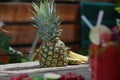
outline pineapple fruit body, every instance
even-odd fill
[[[37,32],[39,37],[42,39],[42,42],[39,49],[40,59],[40,67],[54,67],[67,66],[67,54],[66,49],[64,44],[60,39],[61,31],[62,31],[60,27],[61,27],[60,22],[61,24],[61,20],[60,16],[57,16],[56,8],[54,2],[54,0],[44,0],[40,2],[40,6],[37,6],[37,4],[33,3],[33,7],[35,11],[32,11],[33,15],[34,13],[34,17],[32,17],[32,18],[35,24],[33,25],[38,28],[38,32]]]
[[[64,43],[60,40],[58,39],[55,40],[50,42],[42,42],[42,43],[39,49],[40,57],[40,67],[56,67],[67,66],[67,56]]]

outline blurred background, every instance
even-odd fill
[[[119,0],[55,0],[57,3],[56,7],[58,15],[60,15],[62,18],[62,23],[61,23],[63,31],[60,38],[66,45],[68,47],[73,51],[83,55],[88,55],[88,51],[90,40],[89,42],[88,35],[90,30],[87,26],[81,19],[81,15],[83,14],[89,19],[92,24],[95,24],[99,10],[104,10],[104,17],[102,22],[105,26],[106,25],[111,28],[111,27],[116,26],[116,22],[115,19],[120,17],[120,16],[115,10],[116,5]],[[29,9],[33,10],[32,4],[30,3],[34,2],[38,2],[41,0],[0,0],[0,22],[4,23],[3,28],[5,30],[10,31],[10,34],[9,32],[5,32],[3,31],[4,34],[9,36],[13,38],[12,39],[11,41],[9,40],[10,43],[4,45],[7,45],[5,54],[4,52],[0,50],[0,62],[2,63],[6,63],[10,60],[9,53],[8,47],[11,46],[12,48],[21,52],[27,57],[29,55],[29,51],[35,38],[35,37],[37,30],[37,29],[33,27],[31,18],[33,15],[30,11]],[[37,45],[36,48],[36,49],[40,46],[41,42],[41,40],[39,40]],[[16,57],[13,57],[11,61],[12,62],[16,61]],[[6,54],[7,52],[8,49],[8,54]],[[3,45],[3,44],[1,45],[2,47]],[[19,59],[18,62],[20,62]],[[0,38],[1,40],[1,36]],[[16,2],[18,3],[15,3]]]

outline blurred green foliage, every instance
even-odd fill
[[[8,62],[9,63],[18,63],[27,61],[27,59],[23,54],[22,52],[16,50],[11,47],[10,48],[10,43],[12,39],[12,37],[4,34],[4,33],[0,31],[0,52],[1,50],[0,56],[1,56],[5,57],[4,56],[2,52],[4,51],[6,56],[7,54],[10,58]],[[0,62],[0,64],[5,64],[2,62]]]
[[[10,53],[9,50],[9,46],[12,39],[13,38],[4,34],[0,31],[0,50],[2,50],[9,54]]]
[[[120,0],[117,0],[116,3],[115,9],[119,14],[120,12]]]

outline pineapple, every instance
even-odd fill
[[[34,21],[35,25],[38,29],[38,34],[39,36],[42,40],[42,42],[39,49],[37,51],[40,55],[40,67],[56,67],[67,66],[68,62],[67,61],[67,55],[65,45],[60,39],[61,31],[62,31],[60,27],[61,19],[60,21],[60,16],[57,16],[55,7],[56,7],[54,3],[54,0],[44,0],[40,2],[40,6],[38,6],[34,3],[33,2],[33,7],[35,11],[32,11],[32,12],[34,15],[34,17],[32,17],[33,21]]]

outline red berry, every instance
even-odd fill
[[[22,80],[32,80],[32,78],[31,77],[27,77]]]
[[[76,80],[84,80],[84,77],[82,75],[78,75]]]
[[[29,75],[25,73],[17,75],[21,77],[23,77],[21,78],[29,77]]]
[[[16,76],[11,76],[10,80],[23,80],[24,78],[29,78],[29,75],[25,73],[24,74],[20,74]],[[25,79],[25,80],[30,80],[30,79]],[[32,79],[31,80],[32,80]]]
[[[65,76],[63,74],[60,79],[61,80],[65,80]]]
[[[11,75],[10,80],[16,80],[17,78],[18,77],[12,76]]]

